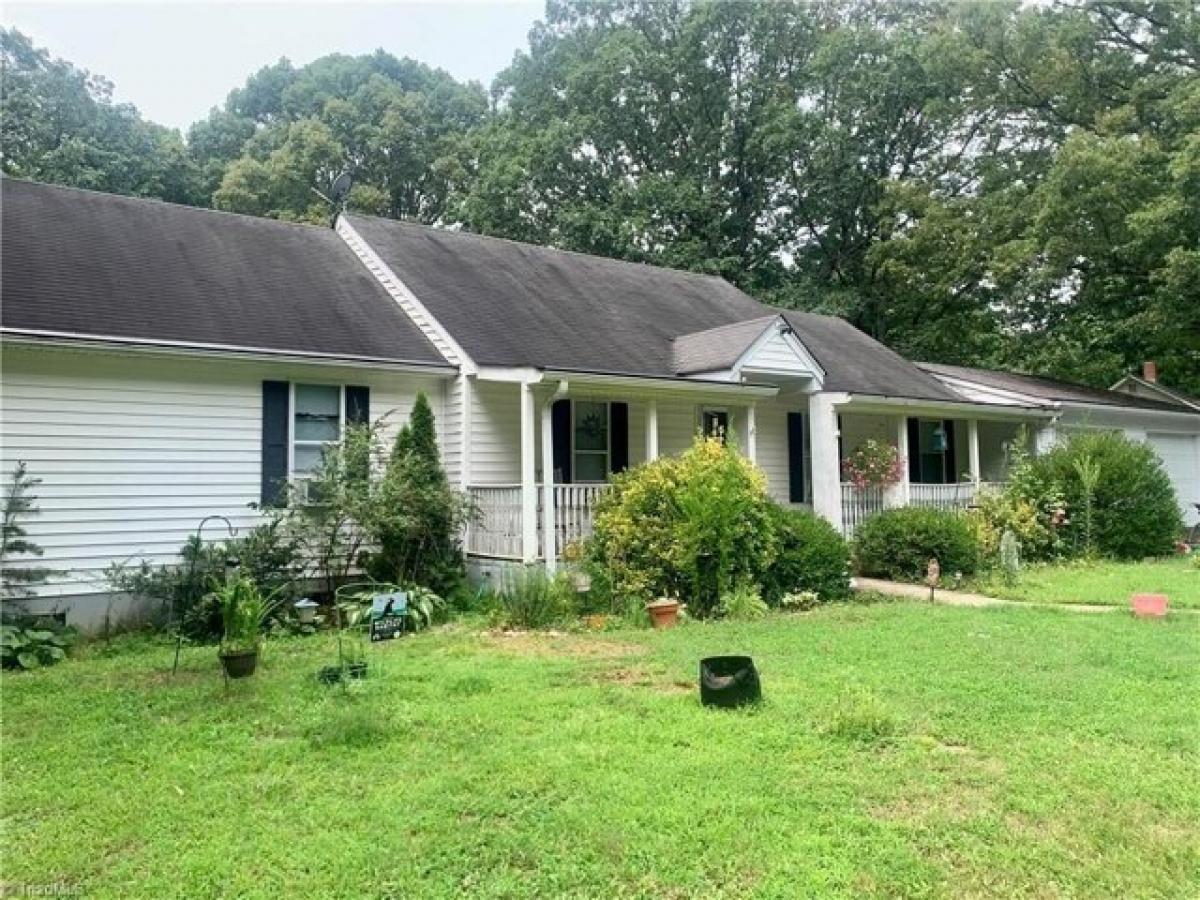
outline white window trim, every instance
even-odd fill
[[[604,484],[609,482],[611,478],[612,438],[611,415],[612,405],[611,401],[592,400],[585,398],[579,398],[570,404],[571,416],[570,439],[570,448],[572,475],[571,484]],[[589,480],[585,481],[577,478],[578,468],[576,461],[578,452],[591,456],[598,456],[602,451],[588,450],[577,451],[575,444],[577,411],[580,403],[589,403],[601,405],[605,408],[606,448],[603,452],[604,458],[604,479],[600,481]]]
[[[298,382],[289,381],[288,426],[288,473],[289,483],[295,485],[300,482],[308,481],[307,473],[297,473],[295,466],[295,451],[297,442],[295,437],[296,389]],[[346,416],[346,387],[343,383],[315,380],[308,380],[298,383],[305,386],[326,387],[334,387],[338,389],[339,403],[338,440],[345,434]],[[303,445],[317,445],[326,446],[331,442],[303,441]]]

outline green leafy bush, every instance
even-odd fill
[[[367,560],[367,572],[376,580],[424,586],[440,596],[450,596],[456,591],[465,574],[459,537],[470,511],[466,498],[449,484],[438,452],[434,414],[424,393],[417,396],[409,421],[399,432],[381,478],[376,486],[366,527],[379,548]]]
[[[749,621],[763,618],[769,613],[770,608],[762,598],[758,589],[752,584],[744,583],[723,595],[720,601],[720,612],[723,617],[734,620]]]
[[[1029,560],[1047,559],[1057,555],[1061,542],[1057,529],[1054,525],[1056,509],[1062,506],[1062,499],[1054,499],[1043,505],[1044,513],[1035,501],[1020,496],[1010,487],[1002,491],[984,489],[977,495],[973,509],[967,511],[967,518],[974,530],[979,543],[982,561],[993,564],[998,561],[1002,536],[1007,532],[1011,533],[1017,542],[1022,556]]]
[[[717,612],[721,596],[743,582],[758,583],[775,557],[775,544],[765,478],[750,461],[715,438],[699,437],[682,456],[661,458],[617,477],[612,488],[598,503],[589,555],[608,571],[613,591],[627,602],[643,601],[667,594],[685,597],[692,614],[703,617]]]
[[[158,620],[177,628],[187,639],[203,642],[218,641],[223,633],[222,612],[211,585],[224,580],[228,560],[237,559],[241,574],[255,584],[263,594],[279,598],[280,604],[295,597],[305,573],[300,547],[281,519],[272,518],[248,532],[244,537],[218,542],[205,542],[193,534],[180,550],[181,561],[176,564],[155,566],[144,560],[137,565],[113,564],[105,573],[106,580],[114,590],[159,602]]]
[[[1149,445],[1112,432],[1078,433],[1046,453],[1030,460],[1026,469],[1013,479],[1012,489],[1018,496],[1035,501],[1040,493],[1055,492],[1063,498],[1067,514],[1060,527],[1066,551],[1078,554],[1093,548],[1099,554],[1127,560],[1170,554],[1183,524],[1174,488],[1157,455]]]
[[[842,599],[850,595],[850,551],[848,543],[826,519],[804,510],[789,510],[774,504],[771,509],[771,520],[776,542],[776,557],[761,578],[764,599],[776,606],[786,594],[812,591],[823,601]]]
[[[30,670],[53,664],[65,659],[69,648],[77,639],[77,632],[74,628],[59,626],[30,619],[26,622],[0,625],[0,665],[7,669],[19,669]]]
[[[552,578],[540,564],[515,568],[503,580],[501,590],[491,595],[487,602],[489,615],[495,623],[504,627],[534,629],[560,624],[576,614],[576,596],[566,572]]]
[[[964,515],[930,508],[907,507],[887,510],[869,519],[857,528],[854,538],[854,557],[857,569],[862,575],[901,580],[918,581],[924,579],[930,558],[936,558],[943,573],[973,574],[979,566],[980,552],[976,535]]]

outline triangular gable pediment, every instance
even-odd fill
[[[679,375],[736,381],[747,380],[809,379],[820,385],[825,373],[813,355],[798,337],[789,323],[781,315],[770,315],[679,337],[674,342],[675,370]]]

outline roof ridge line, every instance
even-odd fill
[[[382,216],[375,216],[347,211],[345,215],[391,223],[444,235],[467,237],[510,244],[538,250],[583,257],[619,265],[637,266],[669,272],[692,277],[704,278],[718,281],[744,293],[741,288],[721,275],[678,268],[657,263],[613,257],[545,244],[540,244],[497,235],[492,235],[466,230],[456,230],[415,221],[411,219],[399,219]]]
[[[247,220],[268,225],[279,225],[319,232],[333,232],[332,228],[314,223],[302,222],[192,205],[153,197],[146,197],[41,181],[4,174],[0,178],[0,182],[9,181],[15,183],[56,190],[79,193],[87,195],[112,198],[116,200],[167,207],[175,209],[213,214],[219,216]]]

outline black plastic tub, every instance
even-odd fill
[[[729,708],[737,707],[758,702],[761,698],[761,686],[759,676],[752,659],[747,656],[717,656],[700,660],[700,692],[702,705]]]

